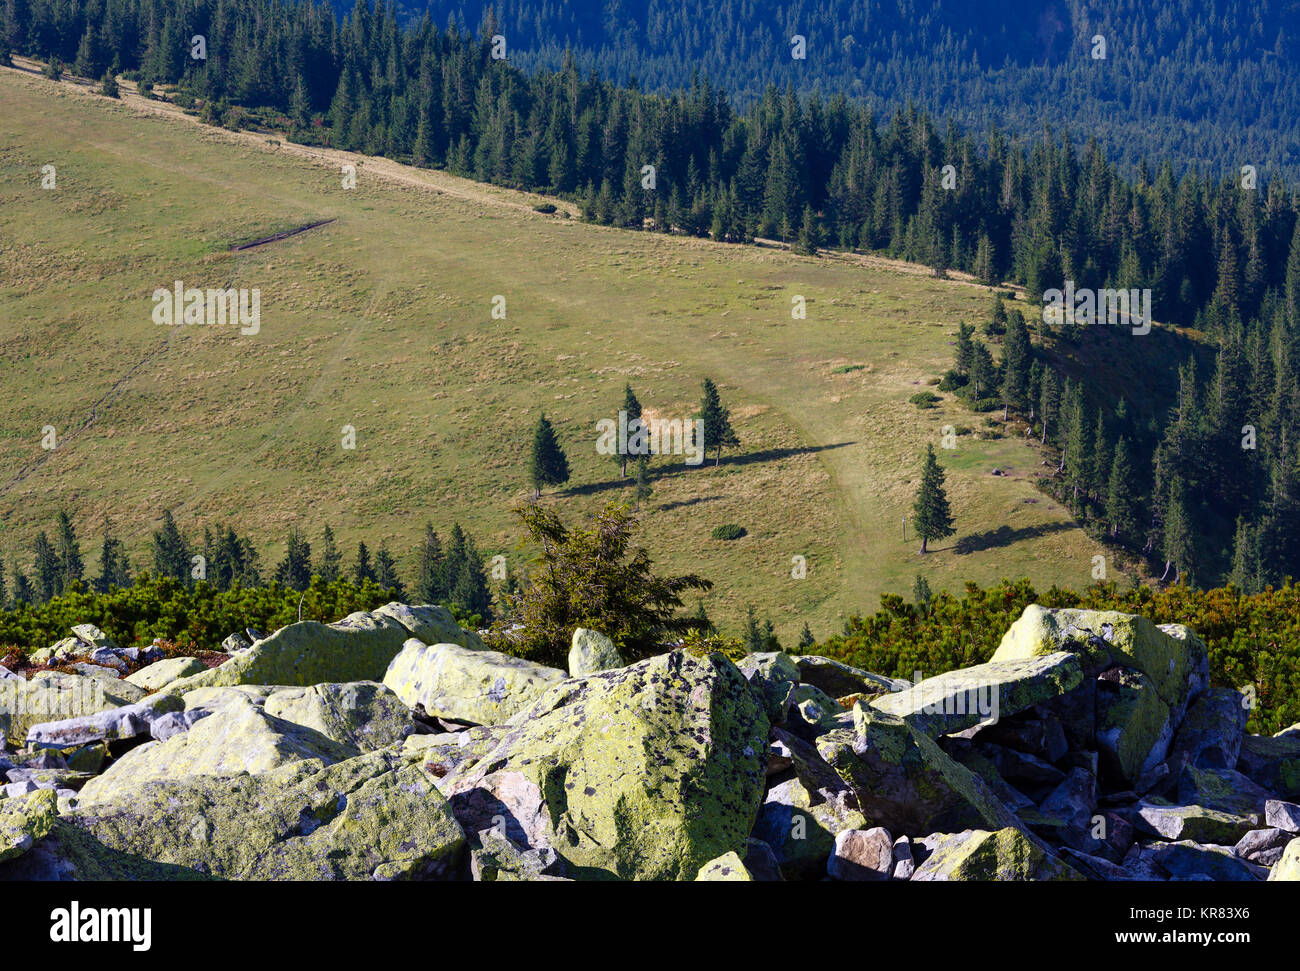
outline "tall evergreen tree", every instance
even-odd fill
[[[629,440],[635,434],[642,417],[642,407],[629,382],[625,387],[624,403],[622,409],[626,417]],[[627,478],[628,453],[624,451],[621,456],[621,473],[623,477]]]
[[[354,583],[359,586],[368,581],[375,582],[376,574],[372,564],[369,551],[365,544],[362,540],[358,545],[355,561],[352,572],[352,578]]]
[[[74,581],[80,581],[84,576],[84,561],[71,519],[66,511],[61,510],[58,515],[56,543],[56,549],[60,570],[59,591],[63,592],[71,587]]]
[[[34,559],[35,593],[40,602],[47,602],[62,593],[62,566],[54,547],[50,542],[46,533],[42,530],[37,536],[33,547]]]
[[[163,511],[161,528],[153,533],[152,544],[153,558],[156,575],[174,579],[188,586],[191,582],[191,550],[188,542],[176,524],[170,510]]]
[[[375,556],[375,565],[374,572],[376,582],[399,600],[403,600],[405,596],[404,586],[398,574],[395,561],[385,542],[382,542]]]
[[[340,578],[342,574],[342,553],[337,547],[335,537],[330,526],[326,525],[323,530],[320,546],[320,555],[318,563],[314,566],[314,572],[326,584],[332,583]]]
[[[955,534],[955,530],[951,512],[944,488],[945,475],[938,462],[932,445],[927,445],[927,452],[922,471],[921,483],[913,507],[913,525],[922,542],[920,553],[926,553],[928,542]]]
[[[570,472],[567,459],[559,443],[552,425],[543,413],[540,417],[534,432],[530,461],[530,476],[534,489],[534,498],[539,497],[542,487],[562,485],[569,480]]]
[[[292,590],[299,591],[306,590],[310,584],[312,574],[310,545],[296,526],[291,528],[287,536],[285,557],[274,567],[273,580]]]
[[[100,554],[100,571],[93,584],[95,590],[100,593],[107,593],[114,587],[125,588],[131,585],[129,564],[124,544],[114,535],[111,520],[105,515],[103,526],[103,541]]]
[[[446,602],[447,593],[444,583],[444,561],[441,541],[430,523],[426,523],[424,534],[418,553],[416,581],[414,591],[417,598],[421,603],[437,604]]]
[[[1109,474],[1105,506],[1105,512],[1111,538],[1121,542],[1136,536],[1140,525],[1140,496],[1135,472],[1130,459],[1127,441],[1122,435],[1117,441]]]
[[[719,464],[723,447],[735,447],[739,445],[739,441],[730,424],[729,409],[723,405],[717,388],[711,379],[705,378],[702,385],[703,392],[699,415],[703,422],[704,441],[702,445],[705,454],[711,448],[715,453],[715,466]]]

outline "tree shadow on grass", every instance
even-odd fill
[[[747,465],[762,462],[778,461],[782,459],[846,447],[856,443],[847,441],[814,446],[769,449],[729,456],[724,453],[722,467]],[[612,489],[633,488],[636,480],[630,476],[626,478],[621,477],[567,488],[558,494],[568,497],[598,494]],[[700,466],[688,466],[677,456],[673,456],[671,464],[651,468],[651,481],[695,472],[700,469],[714,467],[712,459],[707,459]]]
[[[1077,524],[1069,521],[1023,527],[1016,529],[1005,525],[959,539],[951,548],[956,554],[961,555],[1010,546],[1020,541],[1032,539],[1076,528]]]

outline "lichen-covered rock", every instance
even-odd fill
[[[1066,651],[1054,654],[982,664],[928,678],[903,691],[878,697],[870,703],[878,709],[901,717],[915,728],[932,738],[959,732],[983,722],[994,722],[1069,691],[1082,683],[1083,673],[1078,658]]]
[[[627,667],[562,682],[510,721],[495,748],[469,768],[456,768],[441,784],[463,826],[473,833],[492,825],[492,816],[506,816],[506,836],[522,847],[553,846],[577,879],[693,879],[704,864],[729,851],[744,853],[762,793],[769,724],[762,706],[735,665],[718,653],[701,659],[678,650]]]
[[[201,687],[241,685],[309,686],[314,684],[382,680],[390,664],[416,630],[473,649],[483,647],[477,635],[459,629],[444,608],[433,606],[412,607],[391,603],[373,612],[357,612],[331,625],[308,621],[285,626],[216,668],[176,680],[161,690],[183,694]]]
[[[181,699],[173,696],[165,696],[150,704],[131,704],[109,709],[98,713],[60,721],[37,723],[29,728],[26,740],[29,747],[37,748],[75,749],[90,743],[129,739],[150,734],[150,726],[156,718],[170,711],[179,711],[182,707]]]
[[[270,693],[263,706],[267,715],[310,729],[359,753],[367,753],[399,743],[417,730],[408,707],[391,689],[377,682],[367,681],[283,688]]]
[[[151,692],[155,692],[180,679],[204,672],[208,668],[201,661],[190,657],[167,658],[146,666],[126,677],[125,681]]]
[[[401,754],[408,759],[421,761],[432,775],[440,781],[455,769],[475,763],[493,748],[505,732],[505,726],[477,726],[458,732],[450,733],[411,735],[402,743]]]
[[[1265,879],[1269,873],[1266,868],[1237,857],[1231,847],[1198,843],[1188,839],[1174,842],[1156,842],[1144,849],[1143,856],[1148,857],[1175,880],[1204,879],[1239,882]]]
[[[1084,879],[1080,874],[1057,857],[1033,842],[1015,828],[1004,828],[996,831],[976,830],[944,835],[931,845],[928,857],[914,871],[911,881],[1074,881]]]
[[[753,882],[753,877],[738,854],[734,851],[730,851],[700,867],[696,881],[715,882]]]
[[[1268,881],[1300,881],[1300,837],[1291,840],[1287,845],[1280,859],[1273,867],[1268,877]]]
[[[999,829],[1020,824],[976,775],[943,752],[934,741],[897,716],[858,703],[853,710],[853,729],[836,729],[817,738],[817,752],[849,785],[869,826],[881,826],[895,833],[910,835],[939,831],[949,832],[972,828]]]
[[[1236,768],[1249,711],[1242,694],[1236,690],[1224,688],[1210,688],[1190,706],[1176,734],[1168,756],[1171,772],[1178,775],[1187,764],[1205,768]]]
[[[57,798],[54,790],[42,789],[19,798],[0,801],[0,863],[17,858],[29,850],[51,830],[57,815]]]
[[[577,677],[625,666],[625,662],[610,638],[600,632],[578,627],[574,632],[568,657],[568,669],[570,676]]]
[[[789,706],[793,703],[794,691],[800,684],[800,672],[793,659],[782,652],[758,652],[746,656],[736,663],[738,668],[763,700],[770,722],[775,725],[784,724]]]
[[[1138,804],[1135,822],[1141,830],[1169,841],[1189,840],[1199,843],[1233,846],[1257,825],[1259,818],[1249,815],[1237,815],[1194,805],[1170,805],[1154,801],[1145,801]]]
[[[409,636],[428,644],[441,643],[450,643],[474,650],[485,650],[485,645],[478,633],[460,628],[450,610],[440,605],[408,605],[392,602],[373,611],[374,616],[392,618],[408,631]]]
[[[314,760],[283,766],[261,775],[242,775],[229,778],[195,777],[179,781],[146,783],[108,804],[82,805],[59,818],[47,836],[24,856],[0,866],[0,879],[54,879],[93,880],[214,878],[253,880],[334,880],[447,878],[456,874],[466,841],[448,806],[421,766],[407,762],[391,749],[326,766]]]
[[[815,655],[801,655],[794,658],[800,682],[814,686],[835,698],[856,694],[875,695],[884,692],[905,690],[912,685],[906,680],[888,677],[861,670],[834,659]]]
[[[427,644],[411,638],[389,666],[382,681],[409,706],[422,705],[428,715],[474,725],[499,724],[534,703],[550,688],[567,678],[563,671],[493,651],[468,649],[454,644]]]
[[[798,684],[793,686],[789,697],[790,703],[786,719],[790,729],[810,742],[823,733],[851,723],[848,712],[833,698],[820,689],[810,684]]]
[[[1290,833],[1300,833],[1300,805],[1280,800],[1267,800],[1265,808],[1265,821],[1268,826],[1277,828]]]
[[[1050,609],[1031,603],[1003,637],[992,659],[996,662],[1039,657],[1065,650],[1079,655],[1086,676],[1095,675],[1113,666],[1127,667],[1144,673],[1173,713],[1175,722],[1180,721],[1188,703],[1208,686],[1208,652],[1203,641],[1183,625],[1156,625],[1144,617],[1117,612],[1068,608]]]
[[[472,879],[479,882],[513,882],[564,879],[563,863],[552,848],[521,850],[495,827],[483,831],[470,840],[470,869]]]
[[[1271,737],[1267,736],[1247,735],[1243,736],[1236,769],[1264,788],[1285,799],[1300,799],[1300,733],[1291,728]]]
[[[1195,805],[1227,813],[1255,817],[1257,823],[1263,817],[1267,803],[1273,795],[1242,774],[1232,770],[1222,769],[1201,769],[1188,765],[1178,778],[1178,797],[1180,802],[1186,805]]]
[[[1117,667],[1106,672],[1097,684],[1097,715],[1096,742],[1104,767],[1125,786],[1130,786],[1164,759],[1173,736],[1170,708],[1160,697],[1151,679],[1139,671]]]
[[[91,715],[140,700],[145,692],[120,680],[107,681],[97,678],[46,671],[36,674],[29,680],[0,680],[0,732],[10,739],[24,739],[31,725]]]
[[[259,774],[289,763],[312,759],[331,764],[358,755],[357,750],[327,737],[317,731],[270,716],[260,707],[246,700],[234,700],[193,725],[189,731],[170,737],[165,742],[152,741],[128,751],[102,774],[90,781],[82,790],[82,805],[126,799],[145,783],[163,780],[179,780],[195,776],[231,777],[242,773]]]

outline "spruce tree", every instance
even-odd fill
[[[1033,362],[1029,334],[1022,315],[1015,313],[1008,319],[1006,333],[1003,344],[1003,371],[1002,394],[1005,408],[1015,408],[1020,412],[1027,411],[1029,403],[1030,371]]]
[[[105,514],[103,529],[103,540],[100,556],[100,572],[93,585],[95,590],[100,593],[108,593],[113,587],[124,588],[130,586],[131,580],[128,560],[123,543],[113,533],[111,521]]]
[[[33,547],[34,559],[35,592],[40,602],[47,602],[61,593],[62,569],[56,551],[45,532],[41,531],[37,536]]]
[[[418,551],[416,581],[414,590],[416,598],[422,603],[435,604],[446,602],[447,594],[443,583],[444,573],[444,561],[441,541],[430,523],[426,523],[424,535]]]
[[[805,622],[801,630],[798,645],[800,649],[805,651],[814,646],[816,642],[814,637],[807,622]]]
[[[913,507],[913,525],[922,542],[920,553],[927,553],[927,542],[953,535],[955,531],[949,505],[944,488],[945,475],[938,462],[932,445],[927,445],[927,452],[922,472],[921,482]]]
[[[70,589],[74,581],[80,581],[84,576],[84,562],[72,522],[65,510],[58,513],[57,530],[57,552],[60,568],[59,592]]]
[[[954,369],[959,375],[969,376],[971,370],[973,351],[972,337],[974,333],[974,327],[965,323],[959,323],[955,351],[955,358]]]
[[[376,582],[398,600],[403,600],[405,596],[404,586],[398,574],[395,561],[385,542],[381,542],[380,546],[375,555],[374,577]]]
[[[313,572],[326,584],[332,583],[340,578],[342,570],[342,553],[337,547],[335,538],[330,526],[326,525],[323,530],[320,548],[320,559]]]
[[[112,98],[120,98],[120,92],[118,83],[115,77],[111,71],[106,71],[101,80],[99,91],[101,95]]]
[[[637,458],[635,481],[635,496],[638,504],[649,499],[654,490],[649,478],[649,456],[641,456]]]
[[[703,392],[699,418],[703,420],[704,441],[702,447],[706,455],[709,448],[715,450],[715,467],[720,463],[720,458],[723,447],[734,447],[740,444],[730,424],[728,408],[721,403],[720,395],[716,386],[711,379],[706,378],[703,382]]]
[[[2,557],[0,557],[0,609],[4,609],[8,605],[7,583],[4,571],[4,562]]]
[[[1127,439],[1121,435],[1116,444],[1109,474],[1105,505],[1105,512],[1111,539],[1121,542],[1136,536],[1140,525],[1139,517],[1140,511],[1139,494],[1135,471],[1130,460]]]
[[[285,556],[273,571],[273,580],[292,590],[299,591],[306,590],[311,580],[311,572],[310,545],[306,539],[302,537],[297,527],[292,527],[287,537]]]
[[[629,439],[634,435],[642,416],[642,407],[629,383],[625,385],[624,401],[622,410],[626,417]],[[621,474],[626,479],[627,473],[628,454],[625,450],[621,457]]]
[[[568,481],[570,474],[567,459],[559,443],[552,425],[542,414],[535,429],[530,459],[530,476],[534,489],[534,498],[540,496],[541,489],[545,486],[558,486]]]
[[[153,558],[156,575],[163,578],[172,578],[187,586],[191,584],[191,554],[188,542],[177,526],[170,510],[164,510],[161,528],[153,534]]]
[[[36,595],[33,587],[27,575],[15,566],[13,573],[13,603],[18,604],[30,604],[36,602]]]
[[[359,587],[367,581],[375,581],[376,575],[372,565],[369,551],[364,541],[359,541],[355,561],[352,572],[353,583]]]

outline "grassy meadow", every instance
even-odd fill
[[[663,570],[700,572],[717,584],[705,603],[713,620],[734,628],[752,603],[790,644],[806,619],[818,638],[838,630],[848,613],[876,608],[881,592],[908,593],[919,571],[935,590],[1026,575],[1038,586],[1089,584],[1096,545],[1034,483],[1041,457],[1014,427],[1000,440],[978,440],[986,420],[950,397],[923,411],[907,401],[950,365],[957,323],[985,319],[991,292],[964,280],[938,280],[921,268],[869,257],[800,257],[784,251],[609,229],[557,215],[533,211],[544,199],[348,153],[300,149],[264,135],[218,131],[123,88],[124,102],[109,101],[74,81],[52,82],[21,68],[0,70],[0,557],[28,562],[33,538],[64,507],[73,515],[92,572],[103,515],[110,514],[138,569],[147,564],[150,532],[168,507],[189,535],[226,521],[261,541],[264,570],[282,554],[284,533],[296,523],[314,543],[328,522],[350,562],[358,539],[388,543],[409,575],[426,520],[445,534],[455,520],[517,570],[527,563],[510,510],[531,493],[525,476],[533,426],[541,410],[554,422],[574,472],[569,487],[542,496],[574,521],[612,498],[634,502],[634,487],[596,447],[596,420],[616,417],[628,381],[652,416],[687,419],[696,409],[703,377],[717,381],[743,447],[700,469],[656,459],[653,496],[641,505],[642,540]],[[261,330],[154,324],[151,293],[178,280],[189,286],[261,289]],[[940,454],[959,533],[920,558],[915,536],[903,537],[925,447],[948,424],[972,429]],[[333,223],[272,244],[232,253],[232,245],[326,218]],[[711,540],[711,529],[730,522],[748,530],[738,541]],[[357,165],[356,188],[343,189],[342,163]],[[807,319],[791,319],[793,297],[806,298]],[[792,557],[806,557],[807,578],[792,579]],[[41,188],[44,165],[54,165],[56,188]],[[344,425],[355,428],[356,449],[342,448]],[[58,448],[41,447],[45,427],[54,426]],[[491,316],[495,296],[505,297],[505,319]]]

